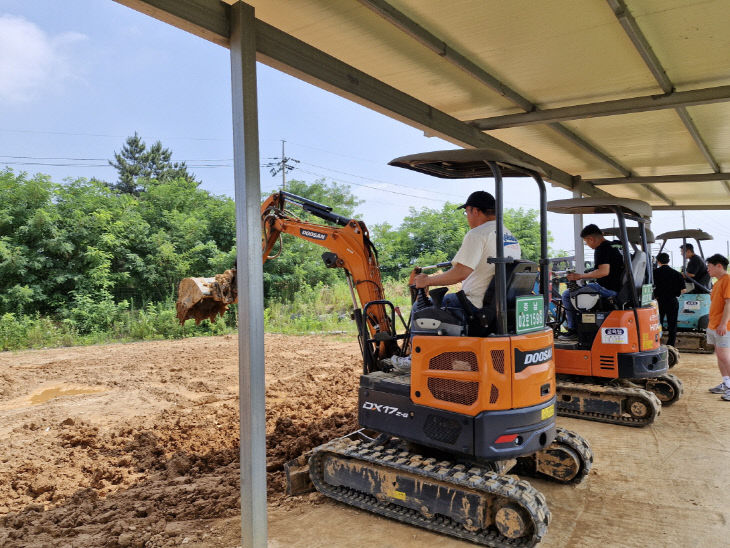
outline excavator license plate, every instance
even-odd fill
[[[541,410],[541,420],[544,420],[549,418],[553,416],[555,412],[555,405],[553,404]]]

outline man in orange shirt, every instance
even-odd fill
[[[712,393],[722,394],[722,399],[730,402],[730,335],[727,331],[730,327],[730,277],[727,272],[728,259],[720,254],[716,254],[706,259],[709,274],[717,280],[711,291],[711,303],[709,315],[709,322],[706,334],[708,343],[714,344],[718,364],[723,380],[719,385],[710,389]]]

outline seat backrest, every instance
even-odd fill
[[[631,257],[632,263],[632,271],[634,279],[635,289],[639,291],[646,280],[646,272],[647,256],[645,252],[641,250],[637,250]],[[617,301],[622,307],[630,302],[631,289],[628,271],[625,269],[622,277],[622,284],[617,296]]]
[[[536,280],[539,275],[538,265],[532,261],[517,260],[506,264],[506,289],[508,322],[510,326],[514,321],[516,298],[520,296],[533,294],[533,290]],[[483,307],[479,314],[480,323],[482,327],[480,334],[489,334],[494,332],[496,328],[496,317],[495,280],[493,277],[484,295]]]
[[[632,256],[632,268],[635,285],[637,289],[640,289],[645,282],[646,274],[647,257],[646,253],[638,249]]]

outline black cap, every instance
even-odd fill
[[[495,198],[489,193],[485,191],[475,191],[469,195],[466,203],[457,208],[465,208],[468,206],[475,207],[484,212],[492,210],[495,210],[496,206]]]

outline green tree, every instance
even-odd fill
[[[456,204],[446,203],[441,210],[426,208],[419,210],[412,208],[397,230],[387,223],[376,225],[372,228],[373,239],[380,255],[381,271],[387,276],[402,278],[408,275],[414,266],[422,266],[450,261],[457,252],[468,229],[468,225],[461,209],[457,209]]]
[[[111,187],[119,192],[137,195],[146,186],[146,182],[152,180],[160,182],[178,178],[182,178],[196,183],[194,175],[188,172],[185,162],[177,163],[171,162],[172,152],[168,149],[163,147],[159,140],[148,149],[136,132],[133,136],[128,137],[120,153],[114,152],[114,161],[110,160],[109,164],[118,170],[119,177],[118,182]]]
[[[268,261],[264,266],[264,275],[265,297],[268,302],[272,300],[286,301],[291,299],[305,287],[314,287],[319,284],[330,285],[343,275],[340,269],[329,269],[324,266],[321,256],[326,249],[311,242],[283,235],[280,241],[281,247],[275,245],[273,252],[279,254],[276,258]],[[350,218],[354,216],[356,207],[362,202],[350,193],[348,186],[333,182],[328,184],[325,180],[318,180],[311,184],[298,180],[287,181],[287,192],[294,194],[331,207],[335,213]],[[290,212],[303,220],[320,224],[331,224],[292,205]]]

